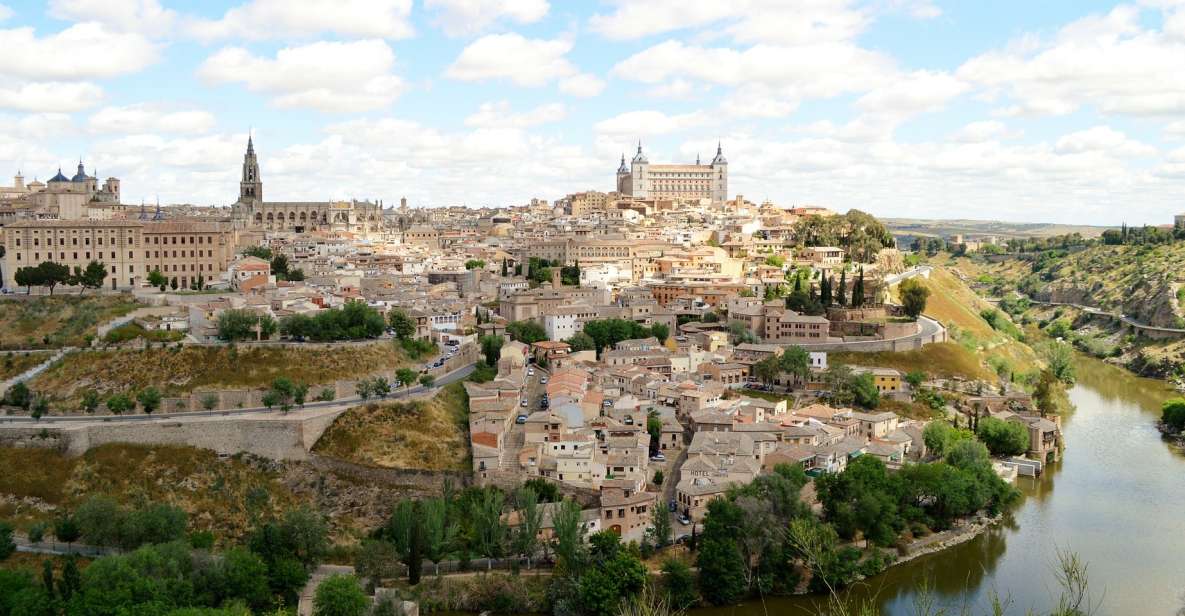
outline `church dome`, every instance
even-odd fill
[[[70,179],[63,175],[59,167],[57,174],[50,179],[49,182],[69,182]]]
[[[77,171],[76,175],[70,180],[73,182],[84,182],[88,180],[89,176],[85,172],[83,165],[80,160]],[[59,172],[60,175],[60,169]]]

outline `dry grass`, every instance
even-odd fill
[[[51,450],[0,448],[0,467],[7,470],[0,474],[0,495],[36,499],[38,507],[6,505],[0,513],[21,524],[53,519],[58,510],[69,510],[94,495],[108,495],[130,507],[150,501],[176,504],[189,513],[191,530],[209,530],[221,541],[232,541],[243,536],[251,525],[252,515],[277,513],[294,506],[297,499],[281,482],[278,471],[266,470],[237,457],[222,460],[212,451],[180,446],[149,446],[113,444],[98,447],[77,458],[70,458]]]
[[[469,468],[469,449],[466,393],[459,382],[444,388],[434,398],[403,403],[373,403],[353,408],[340,416],[315,445],[314,451],[319,454],[369,466],[434,470],[464,470]]]
[[[283,376],[313,384],[328,383],[410,364],[403,352],[387,341],[372,344],[324,348],[290,346],[284,347],[243,347],[211,346],[130,350],[82,351],[70,354],[31,381],[29,386],[36,391],[49,393],[55,408],[76,408],[84,390],[93,389],[103,394],[134,391],[154,386],[167,396],[182,395],[197,389],[263,388],[276,377]]]
[[[976,355],[958,344],[950,342],[925,345],[922,349],[899,352],[853,353],[832,353],[829,357],[829,363],[893,368],[906,373],[913,371],[921,371],[932,377],[962,377],[970,379],[995,379],[994,373],[982,363]]]
[[[0,355],[0,381],[5,380],[18,375],[39,364],[49,358],[49,354],[45,353],[22,353],[9,351]]]
[[[84,345],[86,335],[95,335],[98,325],[131,312],[141,306],[129,295],[75,296],[56,295],[29,299],[9,299],[0,301],[0,348],[40,348]]]

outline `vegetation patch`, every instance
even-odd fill
[[[71,458],[50,449],[0,448],[0,468],[20,470],[0,473],[0,495],[8,496],[7,504],[0,507],[0,516],[25,525],[40,521],[53,521],[61,512],[72,511],[92,496],[106,495],[127,507],[151,502],[167,503],[183,509],[189,516],[190,530],[211,532],[222,541],[242,538],[260,516],[269,516],[295,507],[297,499],[281,482],[278,472],[261,468],[244,457],[220,458],[213,451],[181,446],[148,446],[124,444],[109,444],[92,449],[80,457]]]
[[[112,394],[136,392],[152,386],[166,396],[183,395],[197,389],[240,388],[268,388],[276,377],[286,377],[298,382],[319,384],[405,366],[409,363],[405,354],[390,342],[336,347],[303,347],[295,345],[261,347],[195,346],[130,350],[82,351],[68,355],[31,381],[30,388],[49,397],[55,408],[71,410],[79,408],[84,391],[97,391],[103,399]]]
[[[52,348],[86,345],[88,336],[96,335],[98,325],[120,316],[126,315],[140,306],[130,295],[103,295],[99,296],[49,296],[30,299],[10,299],[0,301],[0,348]]]
[[[5,380],[21,374],[49,358],[49,355],[44,353],[22,353],[9,351],[4,353],[0,360],[0,381]]]
[[[952,342],[928,344],[920,349],[900,352],[882,352],[868,353],[850,352],[830,354],[830,363],[894,368],[904,373],[920,371],[932,376],[945,378],[956,377],[971,379],[994,380],[994,373],[982,364],[977,356],[960,345]]]
[[[455,383],[444,388],[434,398],[407,402],[377,402],[355,407],[338,417],[313,448],[315,453],[369,466],[432,470],[464,470],[469,468],[468,417],[467,395],[461,383]]]

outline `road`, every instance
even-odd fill
[[[1073,307],[1091,315],[1104,316],[1119,320],[1125,324],[1143,330],[1185,335],[1185,329],[1154,326],[1138,321],[1124,314],[1107,311],[1096,307],[1068,302],[1055,302],[1036,300],[1017,293],[1016,297],[1025,299],[1034,304],[1053,306],[1066,306]],[[994,303],[998,303],[1000,299],[993,298],[985,300]]]
[[[17,423],[35,425],[57,425],[69,423],[108,422],[138,422],[208,417],[220,417],[277,412],[274,408],[255,407],[254,408],[148,414],[122,415],[91,415],[45,416],[38,421],[29,416],[0,416],[0,423]],[[419,385],[409,388],[401,388],[387,396],[388,400],[405,398],[428,391],[435,391],[445,386],[462,380],[469,376],[475,368],[475,364],[469,364],[438,378],[430,390]],[[314,409],[357,404],[365,401],[361,397],[356,396],[328,401],[314,401],[306,403],[303,408]]]
[[[928,279],[933,267],[924,265],[918,266],[904,272],[887,276],[883,280],[884,284],[889,287],[894,286],[905,280],[919,275]]]

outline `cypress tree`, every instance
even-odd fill
[[[825,306],[830,306],[832,303],[832,291],[833,277],[824,277],[821,283],[821,303]]]
[[[841,272],[841,277],[839,285],[835,293],[838,304],[842,306],[846,304],[846,269]]]
[[[796,272],[794,286],[792,291],[796,293],[801,291],[801,283],[802,285],[801,276],[801,272]]]
[[[864,269],[861,265],[859,275],[854,285],[852,296],[852,307],[860,307],[865,303],[864,274]]]

